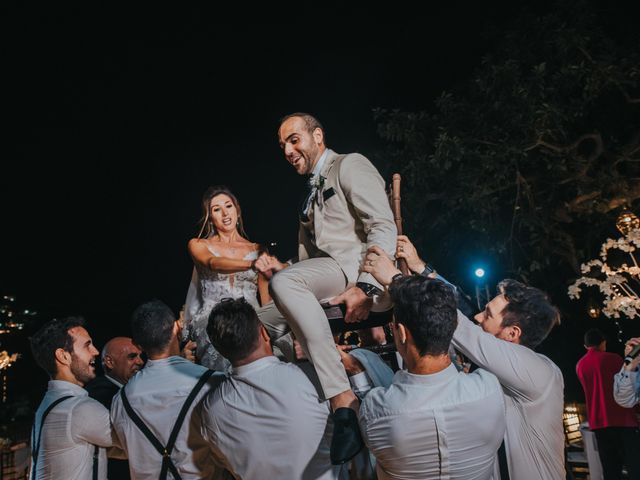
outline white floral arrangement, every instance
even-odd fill
[[[568,296],[573,299],[579,299],[583,287],[596,286],[604,296],[602,312],[608,317],[619,318],[621,314],[629,318],[640,317],[640,299],[635,290],[640,288],[640,267],[633,253],[640,247],[640,229],[632,229],[624,236],[617,239],[607,239],[600,249],[600,259],[595,259],[581,265],[581,272],[583,276],[577,279],[568,289]],[[607,263],[609,252],[614,249],[624,252],[629,255],[632,265],[624,263],[619,267],[612,267]]]

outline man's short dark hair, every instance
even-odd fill
[[[242,360],[251,354],[258,347],[260,321],[254,308],[243,298],[237,299],[224,299],[213,308],[210,314],[207,327],[207,332],[212,344],[220,354],[233,363]]]
[[[85,327],[84,318],[71,316],[61,319],[55,319],[44,324],[30,339],[31,350],[36,363],[48,373],[52,378],[57,372],[57,366],[55,356],[55,351],[59,348],[73,354],[73,337],[69,334],[69,330],[76,327]]]
[[[457,316],[456,299],[453,289],[440,280],[432,279],[416,275],[401,278],[392,283],[389,291],[394,304],[394,318],[397,323],[401,323],[410,331],[420,355],[442,355],[448,351],[452,337],[457,325]]]
[[[326,134],[324,129],[322,125],[318,119],[312,115],[308,113],[302,112],[296,112],[291,114],[287,115],[281,119],[280,124],[281,125],[286,121],[291,118],[297,117],[302,118],[305,123],[306,128],[309,133],[313,133],[317,127],[323,132],[324,145],[326,145]]]
[[[521,331],[520,344],[533,349],[545,339],[553,327],[559,323],[559,311],[551,304],[547,294],[536,288],[525,285],[515,280],[506,279],[498,284],[498,291],[503,294],[508,303],[502,312],[503,318],[502,323],[503,327],[515,325],[519,326]]]
[[[132,315],[131,326],[133,341],[148,355],[152,355],[162,353],[168,346],[172,338],[172,333],[176,319],[175,314],[166,304],[159,300],[152,300],[138,306]]]
[[[584,335],[584,345],[587,347],[592,347],[599,346],[602,342],[606,340],[605,336],[604,336],[603,332],[596,328],[594,328],[587,331]]]

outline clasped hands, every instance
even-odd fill
[[[252,267],[255,271],[264,275],[265,277],[270,278],[274,274],[282,270],[288,266],[288,264],[281,262],[275,256],[262,252],[258,257],[253,263]]]

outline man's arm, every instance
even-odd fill
[[[94,399],[86,398],[88,399],[79,402],[73,409],[71,417],[71,431],[74,439],[82,440],[100,447],[111,447],[113,443],[111,426],[109,416],[109,411],[104,406]]]
[[[339,180],[341,188],[347,200],[353,207],[359,219],[362,223],[367,236],[366,245],[367,249],[374,245],[381,247],[389,256],[393,256],[395,252],[397,231],[385,189],[384,181],[370,161],[360,154],[350,154],[343,159],[340,165]],[[358,278],[358,282],[362,282],[381,287],[372,275],[366,272],[361,272]]]
[[[364,232],[367,237],[366,242],[367,248],[374,245],[378,245],[391,255],[395,250],[395,240],[397,231],[384,187],[384,181],[370,161],[360,154],[349,154],[340,162],[338,180],[342,191],[355,216],[362,223]],[[356,322],[366,318],[372,306],[372,301],[375,291],[383,288],[372,275],[364,271],[360,271],[357,280],[356,286],[351,287],[332,299],[331,304],[345,303],[346,309],[344,320],[348,323]]]
[[[555,374],[553,364],[543,358],[527,347],[500,339],[483,330],[458,311],[458,324],[453,337],[452,344],[474,363],[480,367],[494,374],[498,379],[503,387],[518,396],[528,399],[536,398],[540,393],[546,390],[551,377]]]
[[[193,410],[190,421],[190,430],[193,434],[198,435],[210,446],[211,459],[216,468],[217,474],[217,478],[228,478],[220,472],[233,471],[231,464],[218,446],[220,437],[219,430],[213,410],[212,404],[213,400],[213,393],[211,392],[204,397],[203,401],[199,402]]]

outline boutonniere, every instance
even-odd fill
[[[319,175],[314,179],[312,183],[312,186],[318,190],[322,190],[323,187],[326,179],[323,175]]]
[[[322,193],[326,178],[322,175],[318,175],[318,177],[314,180],[313,185],[316,190],[315,200],[317,205],[322,209],[323,205],[323,197]]]

